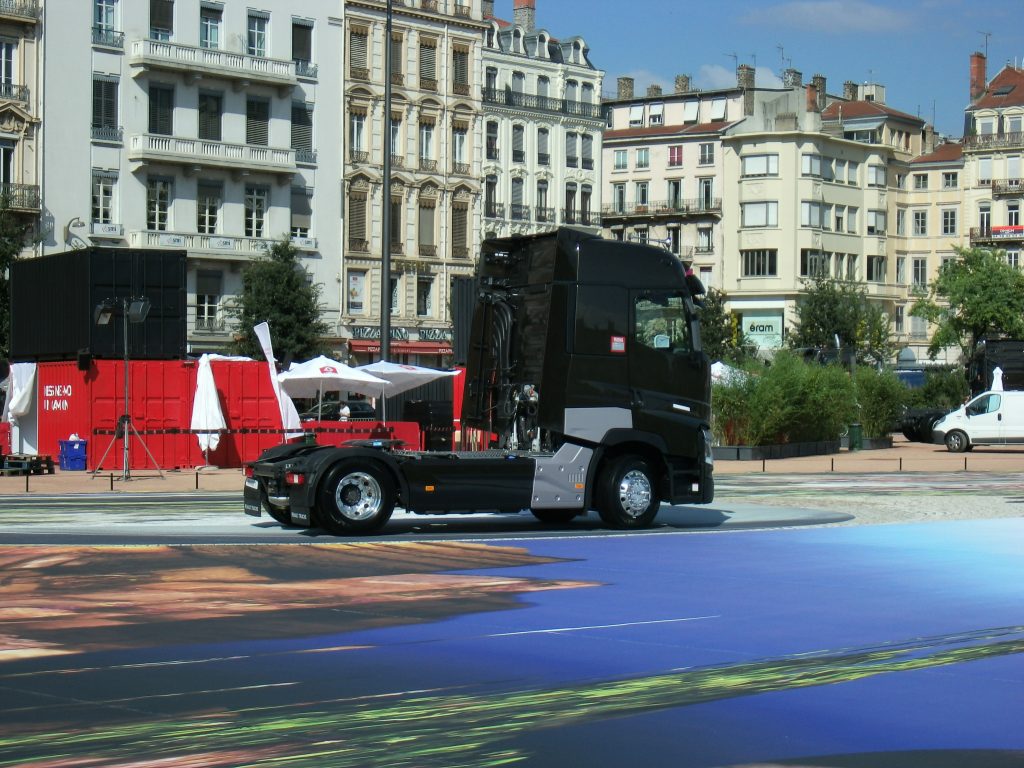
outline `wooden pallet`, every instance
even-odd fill
[[[0,474],[6,475],[55,474],[55,465],[51,455],[10,454],[3,457],[3,464],[0,468]]]

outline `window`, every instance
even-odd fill
[[[913,181],[914,183],[913,188],[916,190],[928,190],[928,175],[924,173],[915,173],[913,176]]]
[[[565,203],[563,213],[563,222],[569,224],[576,223],[576,207],[577,185],[572,182],[568,182],[565,188]]]
[[[93,80],[93,97],[92,134],[94,138],[116,138],[118,134],[118,83],[116,79],[95,76]]]
[[[488,93],[490,98],[497,98],[497,81],[498,73],[496,68],[492,67],[487,67],[485,71],[485,89]]]
[[[349,140],[351,151],[356,152],[364,151],[364,143],[366,115],[354,112],[350,114],[350,133]]]
[[[401,194],[392,197],[390,201],[390,241],[393,251],[401,252],[404,240],[402,215],[403,211],[403,202]]]
[[[697,242],[696,251],[699,253],[712,253],[714,249],[713,246],[713,227],[698,227],[697,232]]]
[[[293,103],[291,117],[291,148],[296,151],[296,159],[300,162],[312,162],[315,157],[312,134],[313,120],[313,105],[304,103]]]
[[[149,87],[149,132],[153,134],[166,135],[173,135],[174,87],[159,85],[151,83]]]
[[[741,204],[741,227],[774,227],[778,225],[778,204],[775,200],[767,202],[753,202]]]
[[[537,135],[537,165],[550,166],[549,130],[547,128],[538,128]]]
[[[847,176],[847,164],[846,160],[836,159],[834,161],[834,181],[837,183],[845,183]]]
[[[577,142],[577,134],[574,132],[566,132],[566,167],[573,168],[578,167]]]
[[[649,125],[654,126],[663,125],[664,104],[651,104],[649,111]]]
[[[467,48],[461,47],[457,47],[453,49],[453,93],[460,95],[469,95],[469,52]]]
[[[454,162],[461,165],[466,164],[466,153],[468,130],[468,126],[462,123],[458,123],[453,127],[452,140],[452,153]]]
[[[914,287],[921,288],[927,287],[927,280],[928,276],[927,261],[927,257],[915,257],[912,264],[913,272],[913,283]]]
[[[1005,252],[1007,264],[1015,269],[1020,269],[1020,251],[1016,250],[1008,250]]]
[[[453,250],[452,255],[455,257],[464,258],[468,256],[468,204],[460,202],[455,202],[452,207],[452,244]]]
[[[212,235],[217,233],[223,193],[221,185],[200,182],[197,187],[197,230],[198,234]]]
[[[846,232],[852,234],[857,234],[857,219],[859,211],[859,208],[852,206],[847,206],[847,227]]]
[[[435,249],[436,244],[435,227],[435,213],[436,211],[434,199],[421,198],[419,203],[418,218],[418,244],[421,255],[425,255],[425,252]]]
[[[698,165],[710,165],[714,163],[715,153],[715,148],[713,143],[703,143],[699,145],[699,156]]]
[[[432,40],[421,40],[419,48],[419,79],[421,89],[433,91],[437,91],[436,66],[436,42]]]
[[[246,101],[246,143],[250,145],[267,146],[268,142],[270,110],[269,100],[249,96]]]
[[[898,209],[896,212],[896,234],[899,236],[906,236],[906,210],[902,209]]]
[[[1019,115],[1015,115],[1006,117],[1006,132],[1010,134],[1018,134],[1022,132],[1022,125],[1024,125],[1024,118]]]
[[[830,212],[829,207],[822,203],[805,201],[801,203],[801,226],[815,228],[827,228],[829,222]]]
[[[742,157],[741,161],[742,173],[742,177],[753,177],[774,176],[778,175],[778,154],[760,154],[758,155],[749,155]]]
[[[629,127],[642,127],[644,124],[644,109],[643,105],[633,105],[630,107],[629,118]]]
[[[401,32],[393,31],[391,41],[392,41],[390,67],[391,83],[400,85],[404,85],[404,66],[403,62],[404,56],[404,37]]]
[[[671,145],[668,149],[669,158],[668,159],[668,167],[681,167],[683,164],[683,145]]]
[[[1015,227],[1019,227],[1021,222],[1020,213],[1020,204],[1015,202],[1007,203],[1007,225]]]
[[[580,201],[581,223],[588,226],[592,223],[590,219],[592,195],[592,186],[588,184],[582,184],[580,190]]]
[[[959,187],[958,178],[958,172],[942,172],[942,189],[955,189]]]
[[[198,96],[198,137],[205,140],[216,141],[221,141],[222,133],[221,134],[223,106],[223,99],[221,95],[216,93],[200,92]]]
[[[856,254],[848,254],[847,260],[846,279],[850,281],[854,281],[858,279],[858,258]]]
[[[822,159],[820,155],[816,154],[802,154],[802,176],[821,177],[822,173],[821,169],[822,163]]]
[[[617,183],[612,185],[612,199],[615,213],[621,214],[625,212],[626,202],[626,187],[625,183]]]
[[[114,221],[113,203],[116,180],[116,175],[110,173],[94,171],[92,179],[92,219],[93,223],[108,224]]]
[[[246,237],[261,238],[265,236],[269,196],[269,190],[265,187],[253,185],[246,185],[244,199],[244,232]]]
[[[267,44],[267,32],[269,17],[265,13],[250,11],[248,16],[247,31],[247,53],[251,56],[262,57],[266,56]]]
[[[866,280],[870,282],[884,282],[886,277],[886,257],[882,256],[868,256],[867,261],[867,273]]]
[[[433,142],[434,128],[434,123],[422,119],[419,126],[419,156],[421,160],[429,160],[433,158],[434,154]]]
[[[906,257],[901,255],[897,257],[896,264],[896,282],[899,286],[905,284],[906,280]]]
[[[291,189],[290,228],[290,237],[295,238],[306,238],[310,237],[312,212],[311,204],[312,190],[301,187]]]
[[[174,0],[150,0],[150,39],[169,41],[173,34]]]
[[[151,231],[167,231],[169,224],[169,217],[171,201],[171,180],[151,177],[147,181],[147,196],[146,200],[147,214],[147,229]]]
[[[416,312],[418,317],[431,317],[433,313],[432,304],[433,285],[434,281],[432,277],[424,277],[422,276],[417,278],[417,308]]]
[[[991,184],[992,176],[992,157],[983,157],[978,159],[978,185],[987,186]]]
[[[905,306],[899,305],[895,307],[896,312],[894,322],[894,330],[896,334],[900,334],[904,333],[905,323]]]
[[[498,134],[498,123],[495,121],[488,121],[486,127],[486,158],[489,160],[499,160]]]
[[[868,169],[868,186],[873,187],[882,187],[886,186],[886,170],[884,166],[878,165],[871,165]]]
[[[526,78],[523,72],[515,71],[512,73],[511,82],[512,92],[520,95],[525,92],[525,82]]]
[[[113,32],[116,28],[116,10],[117,0],[95,0],[94,11],[94,25],[97,30],[101,32]]]
[[[829,257],[818,249],[801,249],[800,276],[814,278],[827,276],[829,269]]]
[[[349,73],[353,78],[363,80],[369,79],[368,62],[368,34],[365,29],[353,28],[349,34]]]
[[[849,161],[847,167],[847,184],[853,186],[859,186],[859,164],[853,161]]]
[[[360,189],[351,191],[348,197],[348,209],[349,249],[360,252],[368,251],[367,230],[367,199],[366,192]]]
[[[845,221],[846,207],[841,205],[836,205],[835,208],[834,227],[835,231],[841,233],[845,231]]]
[[[624,149],[620,149],[618,150],[614,150],[613,161],[613,167],[615,171],[628,170],[628,151]]]
[[[538,76],[537,81],[537,95],[540,97],[545,99],[549,97],[550,89],[550,79],[546,76]]]
[[[582,168],[586,170],[592,170],[594,166],[593,155],[593,136],[589,134],[581,134],[582,158]]]
[[[348,313],[355,315],[359,315],[364,313],[366,287],[366,272],[361,270],[350,270],[348,273]]]
[[[399,275],[390,275],[390,294],[391,298],[390,305],[390,315],[401,315],[402,305],[400,294],[400,285],[401,279]]]
[[[220,271],[210,270],[198,270],[196,276],[196,330],[217,330],[220,299],[223,291],[222,284],[223,276]]]
[[[649,202],[649,183],[645,181],[641,182],[636,182],[635,187],[635,202],[637,206],[647,206]]]
[[[634,229],[634,238],[637,243],[646,244],[649,242],[649,229],[645,226],[641,226]]]
[[[678,227],[670,227],[668,230],[668,249],[674,254],[679,255],[680,253],[681,242],[680,231]]]
[[[536,221],[543,223],[553,221],[551,212],[548,205],[548,181],[542,179],[537,181],[536,192]]]
[[[222,11],[220,8],[206,7],[200,7],[200,28],[199,43],[201,48],[212,49],[219,49],[221,41]]]
[[[292,20],[292,59],[296,66],[297,75],[313,75],[311,64],[313,59],[312,52],[313,30],[312,24],[308,22]],[[401,72],[400,68],[392,71]],[[398,46],[399,53],[402,47]]]
[[[913,236],[923,236],[927,235],[927,211],[913,211]]]
[[[777,276],[777,250],[773,249],[741,250],[742,272],[742,277],[768,277]]]
[[[989,232],[991,225],[991,210],[988,204],[983,204],[979,206],[978,215],[979,228],[986,234]]]
[[[953,235],[957,235],[958,231],[958,218],[956,209],[946,209],[942,211],[942,234],[948,236]]]
[[[520,124],[514,124],[512,127],[512,161],[518,163],[524,163],[526,158],[525,147],[525,126]]]
[[[645,169],[649,168],[649,154],[650,150],[647,148],[638,148],[636,151],[636,169]]]
[[[485,178],[484,193],[484,216],[495,219],[498,215],[496,206],[497,204],[497,176],[493,175],[489,175]]]
[[[911,316],[911,337],[914,338],[923,339],[927,337],[928,323],[927,318],[916,316]]]
[[[675,210],[680,210],[682,205],[682,197],[683,181],[680,179],[672,179],[667,181],[667,202],[670,207]]]
[[[869,210],[867,213],[867,235],[884,235],[886,232],[886,212],[877,210]]]

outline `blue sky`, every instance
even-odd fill
[[[958,138],[963,132],[963,111],[968,103],[969,54],[985,50],[987,34],[989,80],[1007,61],[1024,67],[1024,0],[720,0],[711,3],[694,0],[537,0],[537,23],[557,37],[580,35],[589,43],[593,62],[606,72],[605,94],[614,93],[617,76],[634,76],[638,94],[653,82],[671,90],[676,74],[690,74],[696,87],[711,88],[735,84],[735,61],[756,66],[758,85],[778,83],[783,68],[790,66],[802,72],[806,83],[814,73],[827,77],[829,93],[841,94],[844,80],[879,82],[886,87],[886,102],[893,108],[923,117],[944,133]],[[512,0],[495,0],[495,14],[501,18],[512,18]]]

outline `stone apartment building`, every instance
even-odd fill
[[[486,237],[541,232],[563,223],[595,229],[600,225],[603,121],[600,98],[604,73],[591,64],[587,43],[582,37],[557,37],[537,23],[535,0],[514,0],[513,22],[496,18],[493,0],[485,0],[483,12],[488,23],[483,51],[484,157],[483,161],[484,229]]]

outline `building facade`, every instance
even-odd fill
[[[513,22],[495,18],[493,0],[487,1],[483,10],[488,22],[483,53],[484,156],[482,174],[484,200],[483,225],[486,237],[540,232],[565,223],[595,230],[600,227],[603,117],[600,97],[604,74],[591,63],[587,44],[582,37],[556,37],[536,23],[536,0],[514,0]]]

